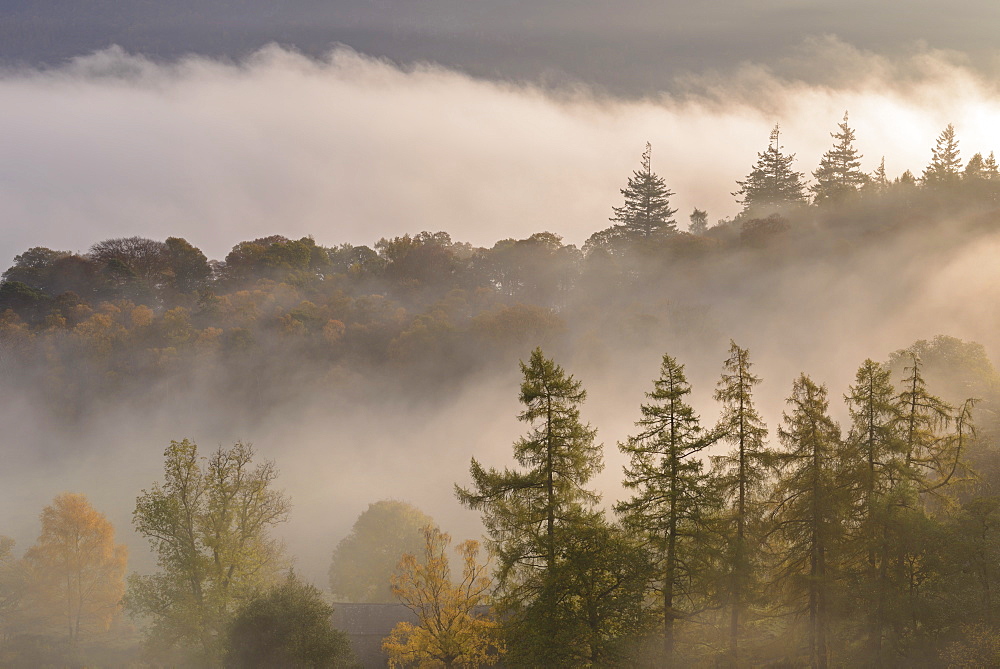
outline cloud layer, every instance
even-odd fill
[[[680,81],[682,93],[653,100],[623,101],[579,89],[544,90],[533,86],[483,81],[431,65],[404,69],[341,48],[321,62],[272,46],[238,63],[195,58],[160,65],[113,48],[51,70],[14,70],[1,77],[0,214],[0,265],[31,245],[82,251],[97,240],[122,235],[183,236],[218,259],[237,241],[275,233],[296,237],[312,233],[321,244],[371,243],[381,237],[425,230],[447,230],[454,238],[482,245],[550,229],[576,244],[603,226],[647,140],[654,144],[653,165],[673,190],[682,223],[693,207],[708,209],[713,221],[739,209],[730,193],[749,170],[774,123],[782,123],[785,149],[796,154],[799,171],[813,170],[846,108],[869,170],[885,155],[889,175],[922,170],[937,134],[949,121],[956,125],[965,157],[1000,146],[996,123],[1000,102],[993,88],[948,55],[924,51],[904,60],[888,60],[827,38],[803,44],[797,63],[801,76],[792,80],[755,65]]]

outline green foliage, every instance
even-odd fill
[[[802,180],[802,173],[794,171],[791,166],[795,154],[784,155],[779,144],[779,126],[775,125],[771,132],[769,147],[762,153],[758,153],[758,160],[745,180],[736,182],[740,188],[733,194],[742,198],[737,201],[743,204],[743,214],[751,212],[765,214],[792,205],[803,204],[805,200],[804,187]]]
[[[417,508],[405,502],[390,500],[383,500],[372,504],[357,518],[349,534],[338,543],[333,553],[329,574],[331,591],[337,598],[352,602],[364,602],[385,603],[394,601],[390,580],[402,556],[407,553],[415,554],[421,551],[424,541],[421,529],[434,521]]]
[[[961,167],[960,152],[953,125],[949,123],[937,138],[936,146],[932,151],[932,159],[923,172],[922,181],[926,186],[934,188],[942,188],[951,186],[958,182],[961,176]]]
[[[840,429],[829,416],[826,389],[802,374],[795,382],[789,401],[792,411],[784,413],[784,424],[778,431],[785,450],[776,454],[781,474],[775,485],[772,516],[778,554],[774,576],[786,593],[785,603],[794,611],[808,615],[805,655],[812,667],[827,667],[829,659],[829,640],[836,575],[835,551],[842,538],[849,498],[838,456],[840,449]]]
[[[766,447],[767,428],[754,404],[753,391],[762,380],[753,374],[748,350],[731,341],[729,356],[724,363],[724,370],[715,393],[715,399],[723,404],[716,434],[735,448],[726,455],[712,457],[713,486],[726,504],[722,519],[722,533],[726,541],[726,549],[721,559],[722,584],[719,588],[719,604],[729,609],[728,650],[730,662],[739,663],[739,641],[748,603],[752,601],[759,574],[760,528],[769,469],[774,459]]]
[[[642,417],[636,424],[640,432],[618,447],[630,457],[630,465],[625,467],[624,487],[636,491],[632,498],[616,505],[616,511],[621,515],[626,526],[643,539],[654,561],[653,584],[662,599],[663,643],[664,662],[670,665],[674,660],[674,622],[685,617],[706,572],[706,566],[701,558],[702,546],[708,540],[706,522],[712,506],[711,496],[698,454],[714,442],[716,436],[704,434],[694,410],[684,400],[691,390],[684,373],[684,366],[665,353],[653,391],[645,395],[651,401],[641,406]]]
[[[651,145],[647,142],[642,158],[641,169],[633,172],[633,176],[629,178],[627,187],[621,190],[625,203],[620,207],[613,207],[614,215],[610,220],[622,226],[625,236],[632,238],[648,238],[672,233],[676,231],[676,224],[672,217],[677,211],[669,207],[669,197],[674,194],[667,189],[663,179],[651,171]]]
[[[284,582],[254,596],[245,602],[234,614],[226,634],[225,666],[243,669],[280,667],[290,669],[313,669],[353,666],[353,657],[349,640],[345,634],[332,626],[333,607],[326,603],[318,589],[302,582],[290,573]]]
[[[274,581],[283,563],[280,544],[268,536],[269,529],[287,518],[290,503],[283,494],[271,488],[278,474],[272,461],[253,465],[253,446],[239,442],[227,449],[221,447],[206,459],[198,456],[197,445],[187,440],[172,442],[165,452],[164,484],[156,483],[138,497],[132,520],[137,532],[146,537],[157,556],[160,572],[149,576],[133,575],[129,581],[125,605],[134,613],[151,617],[147,640],[148,650],[154,655],[177,647],[191,655],[189,662],[213,666],[220,660],[225,629],[238,605]]]
[[[557,525],[570,525],[584,521],[599,496],[583,487],[603,466],[600,446],[594,443],[596,431],[580,421],[579,406],[587,396],[581,384],[542,353],[541,349],[534,349],[528,364],[520,363],[523,376],[519,401],[526,407],[517,418],[534,426],[529,433],[514,443],[514,458],[526,471],[485,469],[473,458],[471,468],[474,491],[456,486],[456,494],[464,505],[483,512],[483,520],[490,538],[490,546],[498,559],[502,585],[506,584],[509,576],[518,579],[533,571],[549,569],[555,562],[555,533]]]
[[[558,571],[567,560],[563,552],[569,544],[559,539],[587,531],[601,523],[591,508],[599,496],[583,487],[602,468],[601,447],[594,443],[595,430],[580,421],[579,406],[587,396],[580,383],[538,349],[534,349],[528,363],[521,363],[523,378],[519,400],[525,407],[518,418],[534,427],[514,444],[514,458],[524,470],[485,469],[473,458],[471,468],[474,489],[455,488],[461,503],[481,512],[489,538],[489,546],[498,561],[498,606],[504,617],[508,650],[514,658],[527,657],[548,647],[553,654],[569,647],[562,641],[569,630],[553,621],[560,598]],[[538,655],[543,664],[556,658]]]
[[[854,130],[849,127],[847,111],[842,122],[838,124],[839,132],[830,134],[836,141],[835,145],[823,155],[819,167],[812,173],[816,181],[810,188],[814,195],[814,200],[817,205],[827,205],[836,203],[858,192],[868,181],[868,176],[860,170],[860,156],[853,145],[855,139]],[[881,169],[884,180],[884,161]]]

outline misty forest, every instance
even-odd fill
[[[0,283],[0,368],[6,433],[28,447],[3,453],[11,472],[50,471],[29,482],[4,477],[10,499],[38,502],[0,540],[0,666],[368,667],[364,651],[338,620],[338,608],[395,604],[406,612],[373,642],[392,667],[986,667],[1000,665],[1000,375],[992,364],[998,303],[974,270],[994,262],[1000,225],[1000,175],[993,152],[963,157],[952,125],[933,138],[930,162],[918,173],[863,172],[850,117],[845,113],[808,180],[775,125],[748,173],[732,185],[740,213],[711,223],[706,209],[680,215],[649,143],[581,248],[548,230],[478,248],[441,230],[332,246],[276,235],[236,243],[223,259],[210,259],[187,238],[129,236],[95,240],[85,253],[34,246],[17,254]],[[70,491],[60,487],[71,469],[86,473]]]

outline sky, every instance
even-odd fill
[[[149,2],[0,0],[0,271],[33,245],[84,253],[96,241],[119,236],[183,237],[219,260],[238,242],[272,234],[314,237],[320,244],[372,244],[380,238],[437,229],[479,246],[548,230],[577,245],[605,226],[648,140],[653,146],[652,166],[672,190],[681,228],[693,208],[707,209],[711,223],[740,210],[732,193],[749,171],[775,123],[798,171],[812,172],[846,110],[868,172],[884,157],[890,178],[910,169],[919,176],[944,125],[954,123],[963,158],[1000,149],[997,28],[1000,4],[987,0],[949,3],[922,1],[599,2],[424,0],[419,2],[294,0],[280,5],[256,0]],[[279,424],[249,435],[238,425],[200,431],[206,445],[253,440],[269,458],[283,441],[296,443],[300,456],[279,462],[297,504],[290,526],[302,537],[316,519],[328,520],[330,496],[340,504],[336,530],[343,531],[367,503],[395,492],[418,500],[435,516],[456,507],[447,485],[424,491],[394,454],[399,432],[372,406],[346,427],[329,417],[301,428]],[[177,418],[165,412],[146,423],[89,435],[95,444],[114,434],[106,453],[84,448],[86,462],[37,463],[27,454],[22,472],[51,470],[51,477],[17,475],[38,485],[7,492],[23,546],[41,503],[59,493],[68,472],[115,472],[120,480],[92,493],[127,533],[131,498],[157,476],[163,446],[177,435]],[[419,442],[445,444],[446,481],[455,481],[487,441],[505,450],[518,433],[515,396],[510,378],[493,381],[422,425]],[[864,353],[877,356],[936,332],[908,326],[927,316],[921,311]],[[996,246],[944,264],[945,286],[968,283],[965,267],[990,267]],[[319,583],[335,536],[292,544]],[[953,315],[977,335],[972,309],[939,287],[933,312],[939,322]],[[352,472],[372,499],[346,488],[305,486],[321,460],[323,473]],[[371,449],[361,456],[347,450],[330,460],[327,433],[335,429]],[[0,446],[47,439],[26,422],[0,435]],[[608,400],[593,419],[626,432],[631,419]],[[452,430],[474,421],[481,431],[475,443],[448,442]],[[976,273],[977,289],[988,295],[995,281]],[[627,391],[640,399],[647,373]],[[15,397],[4,397],[11,416],[21,410]],[[385,470],[366,469],[372,452]],[[618,389],[595,387],[595,400]]]
[[[237,62],[196,56],[164,63],[114,46],[51,68],[19,67],[0,75],[0,156],[0,265],[33,245],[84,253],[94,242],[116,236],[183,237],[219,260],[239,241],[275,234],[296,238],[312,234],[320,244],[372,244],[382,237],[445,229],[454,239],[488,247],[500,239],[550,231],[577,245],[605,226],[647,141],[653,145],[653,169],[666,180],[682,228],[694,207],[708,210],[711,223],[740,210],[733,193],[767,143],[771,126],[781,124],[784,150],[796,154],[795,168],[809,175],[832,142],[830,134],[848,110],[866,171],[874,170],[884,155],[890,178],[910,169],[919,176],[944,125],[954,122],[963,157],[1000,148],[999,99],[993,82],[951,54],[925,49],[904,57],[886,57],[826,36],[801,43],[796,63],[803,70],[837,62],[841,85],[810,83],[781,76],[768,66],[745,62],[731,71],[689,75],[672,92],[646,98],[618,98],[582,86],[557,88],[484,79],[436,65],[402,66],[340,46],[319,60],[273,44]]]

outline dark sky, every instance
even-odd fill
[[[919,48],[944,49],[965,53],[981,69],[992,70],[1000,6],[995,0],[958,0],[948,3],[926,0],[863,1],[767,0],[737,2],[730,0],[640,0],[618,4],[599,0],[295,0],[279,3],[260,0],[0,0],[0,61],[6,64],[51,64],[114,44],[154,57],[171,58],[187,53],[238,58],[273,40],[319,57],[339,42],[367,54],[399,62],[432,61],[479,76],[563,84],[580,81],[617,95],[642,95],[670,89],[677,74],[730,68],[744,61],[767,64],[792,76],[809,76],[795,70],[795,49],[806,37],[832,35],[859,48],[891,56]]]

